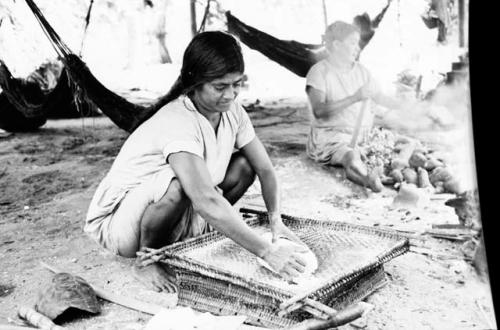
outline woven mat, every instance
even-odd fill
[[[378,257],[395,248],[400,242],[369,234],[336,228],[323,228],[323,230],[308,226],[293,226],[289,226],[318,258],[318,269],[305,281],[293,284],[283,280],[280,276],[261,266],[258,262],[257,257],[227,238],[212,242],[208,242],[179,252],[178,256],[188,258],[196,263],[204,264],[215,269],[230,271],[236,275],[258,282],[267,284],[290,293],[294,295],[311,290],[319,285],[328,281],[338,281],[347,276],[378,260]],[[267,225],[254,227],[259,234],[270,231]]]
[[[249,284],[263,285],[287,296],[291,296],[319,288],[326,285],[333,285],[346,278],[375,267],[407,251],[408,247],[407,239],[395,233],[369,227],[334,221],[321,221],[287,216],[283,216],[285,224],[303,240],[317,256],[319,265],[318,269],[312,274],[309,280],[294,284],[286,282],[278,275],[261,266],[257,261],[257,257],[252,254],[221,234],[214,232],[166,247],[157,252],[162,260],[158,260],[179,268],[185,268],[190,271],[200,271],[206,275],[221,275],[223,279],[232,278],[237,282],[242,282]],[[270,231],[264,212],[242,209],[242,213],[248,224],[260,233]]]
[[[304,312],[299,311],[283,316],[278,316],[280,303],[297,296],[304,296],[334,307],[358,301],[371,292],[384,280],[383,264],[393,258],[408,251],[409,245],[408,239],[393,232],[369,227],[334,221],[322,221],[283,215],[283,222],[314,252],[318,259],[318,268],[313,274],[297,283],[289,283],[276,274],[261,266],[255,256],[218,232],[213,232],[149,252],[147,258],[167,264],[176,271],[179,283],[179,304],[188,305],[200,310],[222,315],[246,314],[252,324],[271,326],[288,326],[308,317]],[[246,223],[260,234],[270,230],[265,212],[246,209],[240,209]]]

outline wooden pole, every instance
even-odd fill
[[[30,326],[30,327],[25,326],[21,326],[6,324],[0,324],[0,330],[33,330],[34,328]]]
[[[190,0],[190,8],[191,24],[191,28],[192,36],[194,37],[197,33],[196,11],[196,0]]]
[[[200,26],[197,30],[197,34],[198,33],[205,31],[205,27],[207,18],[210,10],[210,4],[212,0],[207,0],[207,2],[202,20],[200,24]]]
[[[360,112],[358,116],[356,126],[355,126],[351,141],[349,145],[352,149],[356,148],[358,139],[362,124],[364,116],[370,100],[368,100],[370,99],[363,101]]]
[[[94,0],[91,0],[90,3],[85,20],[85,25],[83,35],[81,42],[79,54],[80,58],[81,57],[83,50],[85,39],[86,39],[87,31],[90,21],[91,13],[94,2]]]
[[[465,0],[458,0],[458,15],[459,35],[459,47],[464,47],[465,45],[465,33],[464,29],[465,21]]]
[[[308,319],[288,329],[291,330],[319,330],[328,329],[340,326],[351,322],[355,320],[360,317],[370,309],[373,307],[369,304],[361,302],[356,305],[351,306],[339,312],[335,315],[326,320]]]
[[[324,19],[325,31],[328,26],[327,11],[325,0],[322,0],[323,15]]]

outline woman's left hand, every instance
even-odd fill
[[[268,213],[268,217],[272,234],[272,241],[273,243],[277,241],[279,237],[284,237],[296,243],[301,245],[306,246],[300,239],[297,235],[293,233],[290,229],[283,224],[280,213],[275,213],[272,212]]]

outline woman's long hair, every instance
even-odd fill
[[[187,47],[184,53],[182,66],[180,75],[166,96],[165,103],[168,103],[183,94],[188,94],[198,86],[207,82],[224,76],[229,73],[244,73],[244,63],[241,48],[237,40],[229,34],[219,31],[209,31],[200,33],[193,38]]]

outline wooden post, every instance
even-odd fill
[[[459,47],[464,47],[465,45],[465,35],[464,31],[465,19],[465,0],[458,0],[458,15],[459,35]]]
[[[196,11],[196,0],[190,0],[190,8],[191,22],[191,26],[192,36],[194,37],[197,33]]]
[[[168,0],[166,0],[163,5],[158,11],[158,15],[155,15],[156,19],[154,32],[155,38],[158,44],[159,50],[160,61],[162,64],[167,63],[173,63],[167,47],[166,42],[166,36],[167,34],[165,26],[166,20],[166,15],[168,4]]]
[[[83,35],[81,42],[79,54],[80,58],[82,55],[85,39],[86,39],[88,26],[90,22],[90,18],[92,9],[94,2],[94,0],[91,0],[90,3],[85,20],[85,25]]]
[[[322,0],[323,15],[324,19],[325,31],[328,26],[327,11],[325,0]]]

